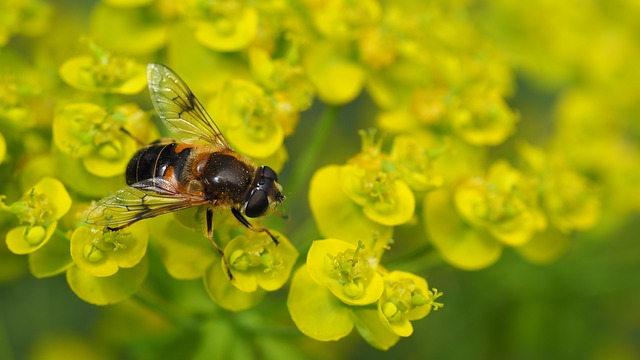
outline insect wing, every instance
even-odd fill
[[[148,64],[147,69],[147,76],[149,89],[152,102],[159,116],[174,135],[182,142],[191,143],[201,140],[227,149],[231,148],[218,127],[182,79],[174,72],[166,66],[159,64]]]
[[[154,178],[141,181],[130,186],[119,190],[113,194],[102,199],[89,208],[85,214],[85,221],[89,224],[114,228],[124,227],[132,224],[137,221],[157,216],[162,214],[208,203],[203,194],[198,192],[192,193],[184,192],[173,183],[161,178]]]

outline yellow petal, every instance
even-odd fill
[[[263,298],[266,292],[260,288],[253,292],[240,291],[237,287],[230,283],[225,271],[224,267],[221,262],[215,261],[208,269],[203,277],[205,288],[212,300],[225,309],[232,311],[241,311],[252,307],[258,304]]]
[[[484,232],[469,227],[458,215],[454,207],[448,190],[442,189],[431,193],[425,198],[424,213],[424,220],[427,225],[426,228],[433,243],[445,260],[456,267],[467,270],[477,270],[485,268],[496,262],[502,254],[502,247],[500,243]]]
[[[359,240],[364,242],[366,247],[371,248],[371,239],[381,239],[380,243],[383,243],[392,236],[393,228],[376,222],[365,216],[360,206],[352,201],[341,189],[340,172],[340,166],[331,165],[320,169],[312,176],[309,194],[309,200],[311,209],[321,234],[326,237],[333,237],[357,244]]]
[[[173,277],[177,279],[194,279],[201,278],[204,274],[206,270],[216,259],[219,261],[219,257],[214,254],[213,248],[202,232],[201,230],[196,231],[183,227],[177,219],[173,216],[162,216],[150,220],[150,229],[153,240],[159,245],[160,258],[168,273]],[[198,229],[202,228],[202,222],[196,224]],[[183,211],[175,215],[186,213]]]
[[[74,293],[83,300],[89,303],[97,305],[106,305],[116,303],[125,300],[135,293],[146,278],[148,271],[148,262],[146,256],[139,264],[132,268],[128,269],[123,269],[114,275],[107,277],[94,277],[89,273],[75,266],[68,269],[66,274],[67,282]]]
[[[6,243],[9,250],[15,254],[23,255],[35,252],[46,244],[53,234],[57,226],[57,222],[54,222],[46,228],[42,226],[36,226],[32,227],[26,226],[19,226],[10,230],[6,236]]]
[[[201,21],[197,23],[195,37],[199,42],[213,50],[227,52],[240,50],[248,46],[254,39],[258,30],[258,23],[259,19],[258,12],[253,7],[245,7],[241,12],[237,18],[223,18],[212,21]]]
[[[367,342],[374,347],[383,350],[387,350],[398,342],[400,338],[397,334],[390,330],[389,326],[381,319],[378,310],[362,308],[358,308],[353,310],[355,317],[355,324],[358,331]]]
[[[332,104],[336,105],[348,103],[357,97],[360,93],[363,87],[365,79],[365,73],[358,63],[352,60],[328,43],[315,44],[307,50],[304,64],[311,82],[316,86],[319,98],[328,104]]]
[[[518,253],[529,262],[537,264],[548,264],[553,262],[562,256],[568,251],[570,243],[567,236],[554,229],[551,228],[544,232],[538,233],[528,242],[522,246],[515,248]]]
[[[300,331],[311,338],[322,341],[338,340],[348,335],[352,330],[354,325],[349,307],[336,298],[326,287],[317,284],[310,276],[307,270],[306,266],[302,266],[294,275],[287,300],[287,304],[292,319]]]
[[[403,181],[399,180],[395,180],[393,184],[392,198],[384,202],[368,202],[363,209],[365,215],[376,222],[388,226],[394,226],[406,223],[413,217],[415,209],[415,198],[413,193],[407,184]]]

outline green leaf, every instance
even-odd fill
[[[351,59],[342,50],[341,45],[335,45],[330,42],[326,41],[321,43],[315,43],[314,46],[308,48],[304,60],[304,65],[310,80],[317,88],[318,97],[328,104],[336,105],[343,104],[350,102],[358,96],[362,90],[365,80],[365,73],[360,65]]]
[[[298,343],[290,341],[288,338],[283,338],[268,336],[260,336],[255,339],[256,343],[260,350],[260,355],[263,360],[303,360],[309,359],[307,355],[303,353]]]
[[[107,277],[96,277],[76,266],[69,268],[66,274],[67,282],[74,293],[83,300],[89,303],[97,305],[104,305],[113,304],[125,300],[138,291],[139,287],[144,281],[147,275],[148,269],[148,262],[146,256],[136,266],[128,269],[120,269],[115,275]]]
[[[49,153],[44,153],[29,157],[21,167],[19,182],[19,188],[24,189],[32,188],[38,181],[45,177],[49,177],[56,176],[58,171],[53,156]]]
[[[355,203],[341,190],[340,173],[340,167],[333,165],[321,168],[312,176],[309,192],[309,198],[310,206],[318,227],[323,236],[336,238],[348,241],[354,244],[362,240],[368,248],[371,240],[375,237],[379,239],[390,239],[394,228],[377,223],[364,215],[362,207]]]
[[[69,242],[61,237],[54,235],[44,246],[37,251],[29,254],[28,261],[31,274],[37,278],[42,278],[54,276],[63,272],[73,265],[73,261],[71,257],[69,248],[70,246]]]
[[[150,11],[150,7],[130,8],[116,8],[99,3],[94,8],[91,17],[91,32],[97,42],[114,51],[134,55],[150,54],[163,46],[167,38],[168,26],[162,23],[160,17],[154,18],[155,11]],[[121,1],[109,0],[110,5],[116,3],[131,6],[136,2],[144,5],[154,0]]]
[[[546,231],[535,234],[531,240],[522,246],[515,248],[516,251],[524,258],[528,261],[535,264],[550,264],[569,251],[570,243],[568,236],[551,227],[546,230]]]
[[[301,332],[314,339],[322,341],[338,340],[348,335],[354,327],[351,308],[343,303],[337,298],[324,286],[318,284],[311,278],[306,265],[298,269],[294,275],[291,285],[287,303],[288,308],[292,319]]]
[[[194,279],[202,277],[207,269],[217,258],[211,245],[202,231],[195,231],[185,228],[174,216],[169,215],[162,216],[149,220],[152,238],[155,240],[159,247],[161,260],[170,275],[177,279]],[[201,228],[203,224],[199,223],[196,225]]]
[[[52,331],[34,338],[30,345],[28,358],[31,360],[48,360],[59,359],[78,360],[82,359],[101,360],[110,360],[109,352],[99,348],[96,342],[86,334],[76,334],[70,331]]]
[[[354,316],[356,328],[363,338],[371,345],[382,350],[387,350],[399,341],[400,337],[393,332],[380,318],[378,311],[373,309],[363,309],[354,309]]]
[[[4,245],[0,243],[0,284],[8,283],[16,280],[26,274],[28,269],[27,264],[23,256],[16,255],[8,250]]]
[[[238,360],[251,359],[255,357],[252,351],[251,343],[239,333],[235,332],[233,327],[227,322],[215,319],[205,322],[202,327],[201,332],[202,336],[200,342],[200,347],[194,355],[192,359],[197,360],[221,359]]]
[[[225,273],[225,268],[221,261],[214,261],[208,269],[203,279],[205,288],[212,300],[225,309],[232,311],[241,311],[252,307],[258,304],[262,299],[266,292],[259,288],[253,292],[245,292],[240,290],[230,282]]]
[[[449,191],[443,189],[432,192],[425,198],[424,215],[424,220],[432,242],[447,262],[459,268],[467,270],[476,270],[485,268],[496,262],[502,254],[502,245],[485,232],[471,227],[465,223],[456,211]]]
[[[53,151],[58,169],[59,178],[71,189],[81,194],[89,197],[98,198],[102,197],[114,192],[125,185],[122,175],[111,177],[100,177],[89,173],[84,167],[81,159],[75,159],[55,149]]]

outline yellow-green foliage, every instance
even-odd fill
[[[340,340],[355,330],[373,348],[389,350],[402,338],[415,337],[443,312],[460,312],[464,309],[443,307],[449,300],[447,289],[461,286],[449,274],[492,268],[503,258],[518,254],[518,263],[547,264],[564,261],[568,252],[586,238],[614,241],[617,233],[640,208],[640,121],[640,39],[637,20],[640,8],[634,1],[533,1],[313,0],[225,1],[111,0],[80,2],[0,1],[0,195],[0,232],[6,244],[0,252],[0,281],[8,285],[24,281],[27,270],[36,278],[65,277],[69,288],[86,303],[108,305],[94,340],[103,358],[294,358],[355,355],[342,346],[320,349],[306,338],[322,341]],[[95,201],[123,187],[126,164],[141,145],[171,134],[157,120],[146,91],[145,63],[165,63],[179,73],[212,116],[234,150],[279,172],[286,197],[282,211],[252,221],[277,233],[279,246],[268,235],[247,230],[223,209],[214,218],[214,239],[225,250],[225,263],[205,238],[202,208],[160,216],[114,232],[84,224],[83,212]],[[66,351],[90,351],[74,337],[40,341],[30,353],[35,360]],[[492,288],[478,287],[454,291],[469,300]],[[229,283],[224,264],[228,262],[235,279]],[[640,350],[615,343],[633,355]],[[134,345],[149,340],[154,346]]]

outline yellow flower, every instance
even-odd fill
[[[255,38],[258,32],[259,16],[258,11],[253,7],[241,1],[213,2],[209,4],[202,2],[197,2],[193,1],[188,3],[185,9],[185,14],[192,23],[195,28],[195,36],[198,41],[209,48],[218,51],[226,52],[237,51],[247,47]]]
[[[238,236],[231,240],[224,249],[234,278],[233,285],[242,291],[249,292],[255,291],[259,288],[269,291],[274,291],[282,287],[289,278],[298,255],[297,251],[286,237],[279,233],[274,231],[274,236],[278,237],[279,245],[275,244],[267,234],[253,232]]]
[[[140,145],[130,136],[121,130],[126,129],[138,139],[147,139],[154,135],[154,130],[151,126],[150,118],[136,104],[126,104],[118,106],[110,114],[101,106],[91,103],[75,103],[66,105],[59,110],[54,118],[53,131],[53,139],[55,144],[60,151],[74,159],[81,159],[83,165],[89,173],[102,177],[110,177],[122,174],[129,160]]]
[[[375,0],[364,0],[356,2],[352,2],[344,0],[331,0],[322,2],[309,2],[307,10],[313,19],[316,27],[320,33],[328,38],[340,40],[349,39],[359,36],[363,30],[376,23],[379,19],[382,11],[380,4]]]
[[[0,47],[5,46],[13,35],[22,34],[29,36],[34,36],[42,34],[48,30],[52,13],[52,7],[49,3],[38,0],[29,0],[25,1],[8,1],[0,3],[0,12],[3,16],[0,20]]]
[[[337,237],[351,242],[355,245],[358,241],[376,238],[380,239],[383,246],[392,235],[393,228],[374,221],[364,214],[361,206],[352,200],[342,189],[343,183],[340,176],[341,166],[333,165],[322,168],[315,172],[311,180],[309,191],[309,201],[312,212],[320,233],[327,237]],[[367,246],[374,245],[366,241]]]
[[[517,115],[510,109],[503,98],[496,91],[488,91],[482,87],[477,89],[473,89],[459,100],[459,104],[452,111],[450,115],[450,121],[453,128],[462,139],[474,145],[497,145],[505,141],[505,139],[513,133],[517,119]]]
[[[307,265],[311,278],[317,283],[326,287],[343,302],[350,305],[363,305],[370,304],[378,300],[383,290],[383,283],[382,278],[376,271],[377,259],[372,258],[372,254],[362,251],[363,247],[355,246],[351,243],[335,239],[328,239],[320,241],[314,241],[307,255]]]
[[[421,319],[428,315],[432,309],[437,310],[444,305],[434,301],[443,294],[435,289],[432,291],[428,289],[428,285],[425,279],[410,273],[399,271],[394,271],[384,276],[385,290],[378,303],[378,310],[381,318],[384,322],[395,334],[405,337],[410,336],[413,332],[413,327],[410,321]]]
[[[105,93],[135,94],[143,90],[146,84],[146,73],[145,66],[130,59],[115,56],[91,43],[90,45],[93,54],[73,57],[64,62],[59,70],[60,75],[65,82],[74,88],[85,91]]]
[[[19,254],[33,253],[44,246],[52,236],[57,227],[58,221],[71,207],[72,200],[62,183],[56,179],[47,177],[42,179],[28,191],[24,193],[20,200],[8,206],[0,200],[0,209],[15,214],[18,218],[21,225],[10,230],[6,236],[7,247],[14,253]]]
[[[429,135],[417,133],[410,135],[399,135],[394,138],[391,154],[391,160],[395,166],[400,178],[404,180],[413,191],[423,192],[437,188],[443,185],[444,181],[443,177],[434,170],[434,163],[441,149],[429,144],[434,142]]]
[[[428,225],[426,231],[433,244],[445,261],[459,268],[467,270],[476,270],[485,268],[495,263],[501,256],[503,249],[502,245],[487,232],[477,228],[469,226],[460,215],[454,205],[450,189],[443,188],[427,194],[424,205],[423,222]]]
[[[162,16],[159,2],[153,4],[154,0],[136,0],[132,1],[114,0],[107,0],[95,5],[92,12],[90,25],[92,38],[106,48],[119,53],[133,55],[144,55],[153,53],[163,47],[166,43],[170,27],[166,19]]]
[[[315,94],[312,84],[307,78],[301,66],[297,64],[299,55],[295,50],[290,51],[286,58],[272,60],[265,50],[254,49],[249,53],[251,70],[256,82],[264,88],[267,95],[273,103],[274,118],[280,122],[285,136],[292,134],[297,124],[300,112],[310,107]]]
[[[274,154],[282,146],[284,139],[284,133],[281,123],[276,120],[272,101],[266,97],[263,89],[251,82],[237,79],[226,83],[216,98],[211,110],[218,122],[227,139],[236,151],[254,158],[265,158]]]
[[[340,178],[342,189],[354,202],[363,207],[364,214],[372,220],[387,226],[393,226],[406,223],[413,217],[415,209],[415,198],[413,192],[403,179],[390,168],[394,166],[389,155],[381,151],[382,142],[380,138],[376,140],[374,131],[367,132],[363,131],[359,133],[362,138],[362,148],[361,152],[349,160],[348,164],[342,167],[340,171]]]
[[[561,231],[565,233],[576,230],[586,230],[592,228],[597,222],[600,217],[600,200],[596,193],[585,178],[573,172],[565,171],[551,177],[545,181],[545,188],[543,196],[543,203],[551,222]]]
[[[310,81],[315,85],[319,98],[328,104],[342,104],[347,103],[355,99],[360,93],[366,80],[364,71],[360,65],[353,60],[349,53],[351,49],[329,42],[314,43],[316,44],[304,51],[303,63]]]
[[[537,194],[533,183],[503,160],[493,164],[485,177],[474,177],[464,180],[455,187],[454,202],[461,216],[472,225],[485,229],[494,237],[505,244],[515,246],[521,245],[530,240],[534,233],[545,227],[545,220],[535,203]]]
[[[393,226],[403,224],[409,221],[413,216],[415,208],[415,197],[409,186],[402,180],[393,179],[391,174],[376,170],[370,171],[354,165],[344,165],[340,171],[340,179],[342,186],[342,190],[357,204],[363,207],[362,212],[370,219],[385,226]]]
[[[114,275],[122,268],[131,268],[138,264],[146,253],[148,240],[148,227],[146,223],[137,223],[122,230],[114,231],[83,226],[76,229],[71,236],[70,252],[75,264],[83,270],[96,277],[105,277]]]

